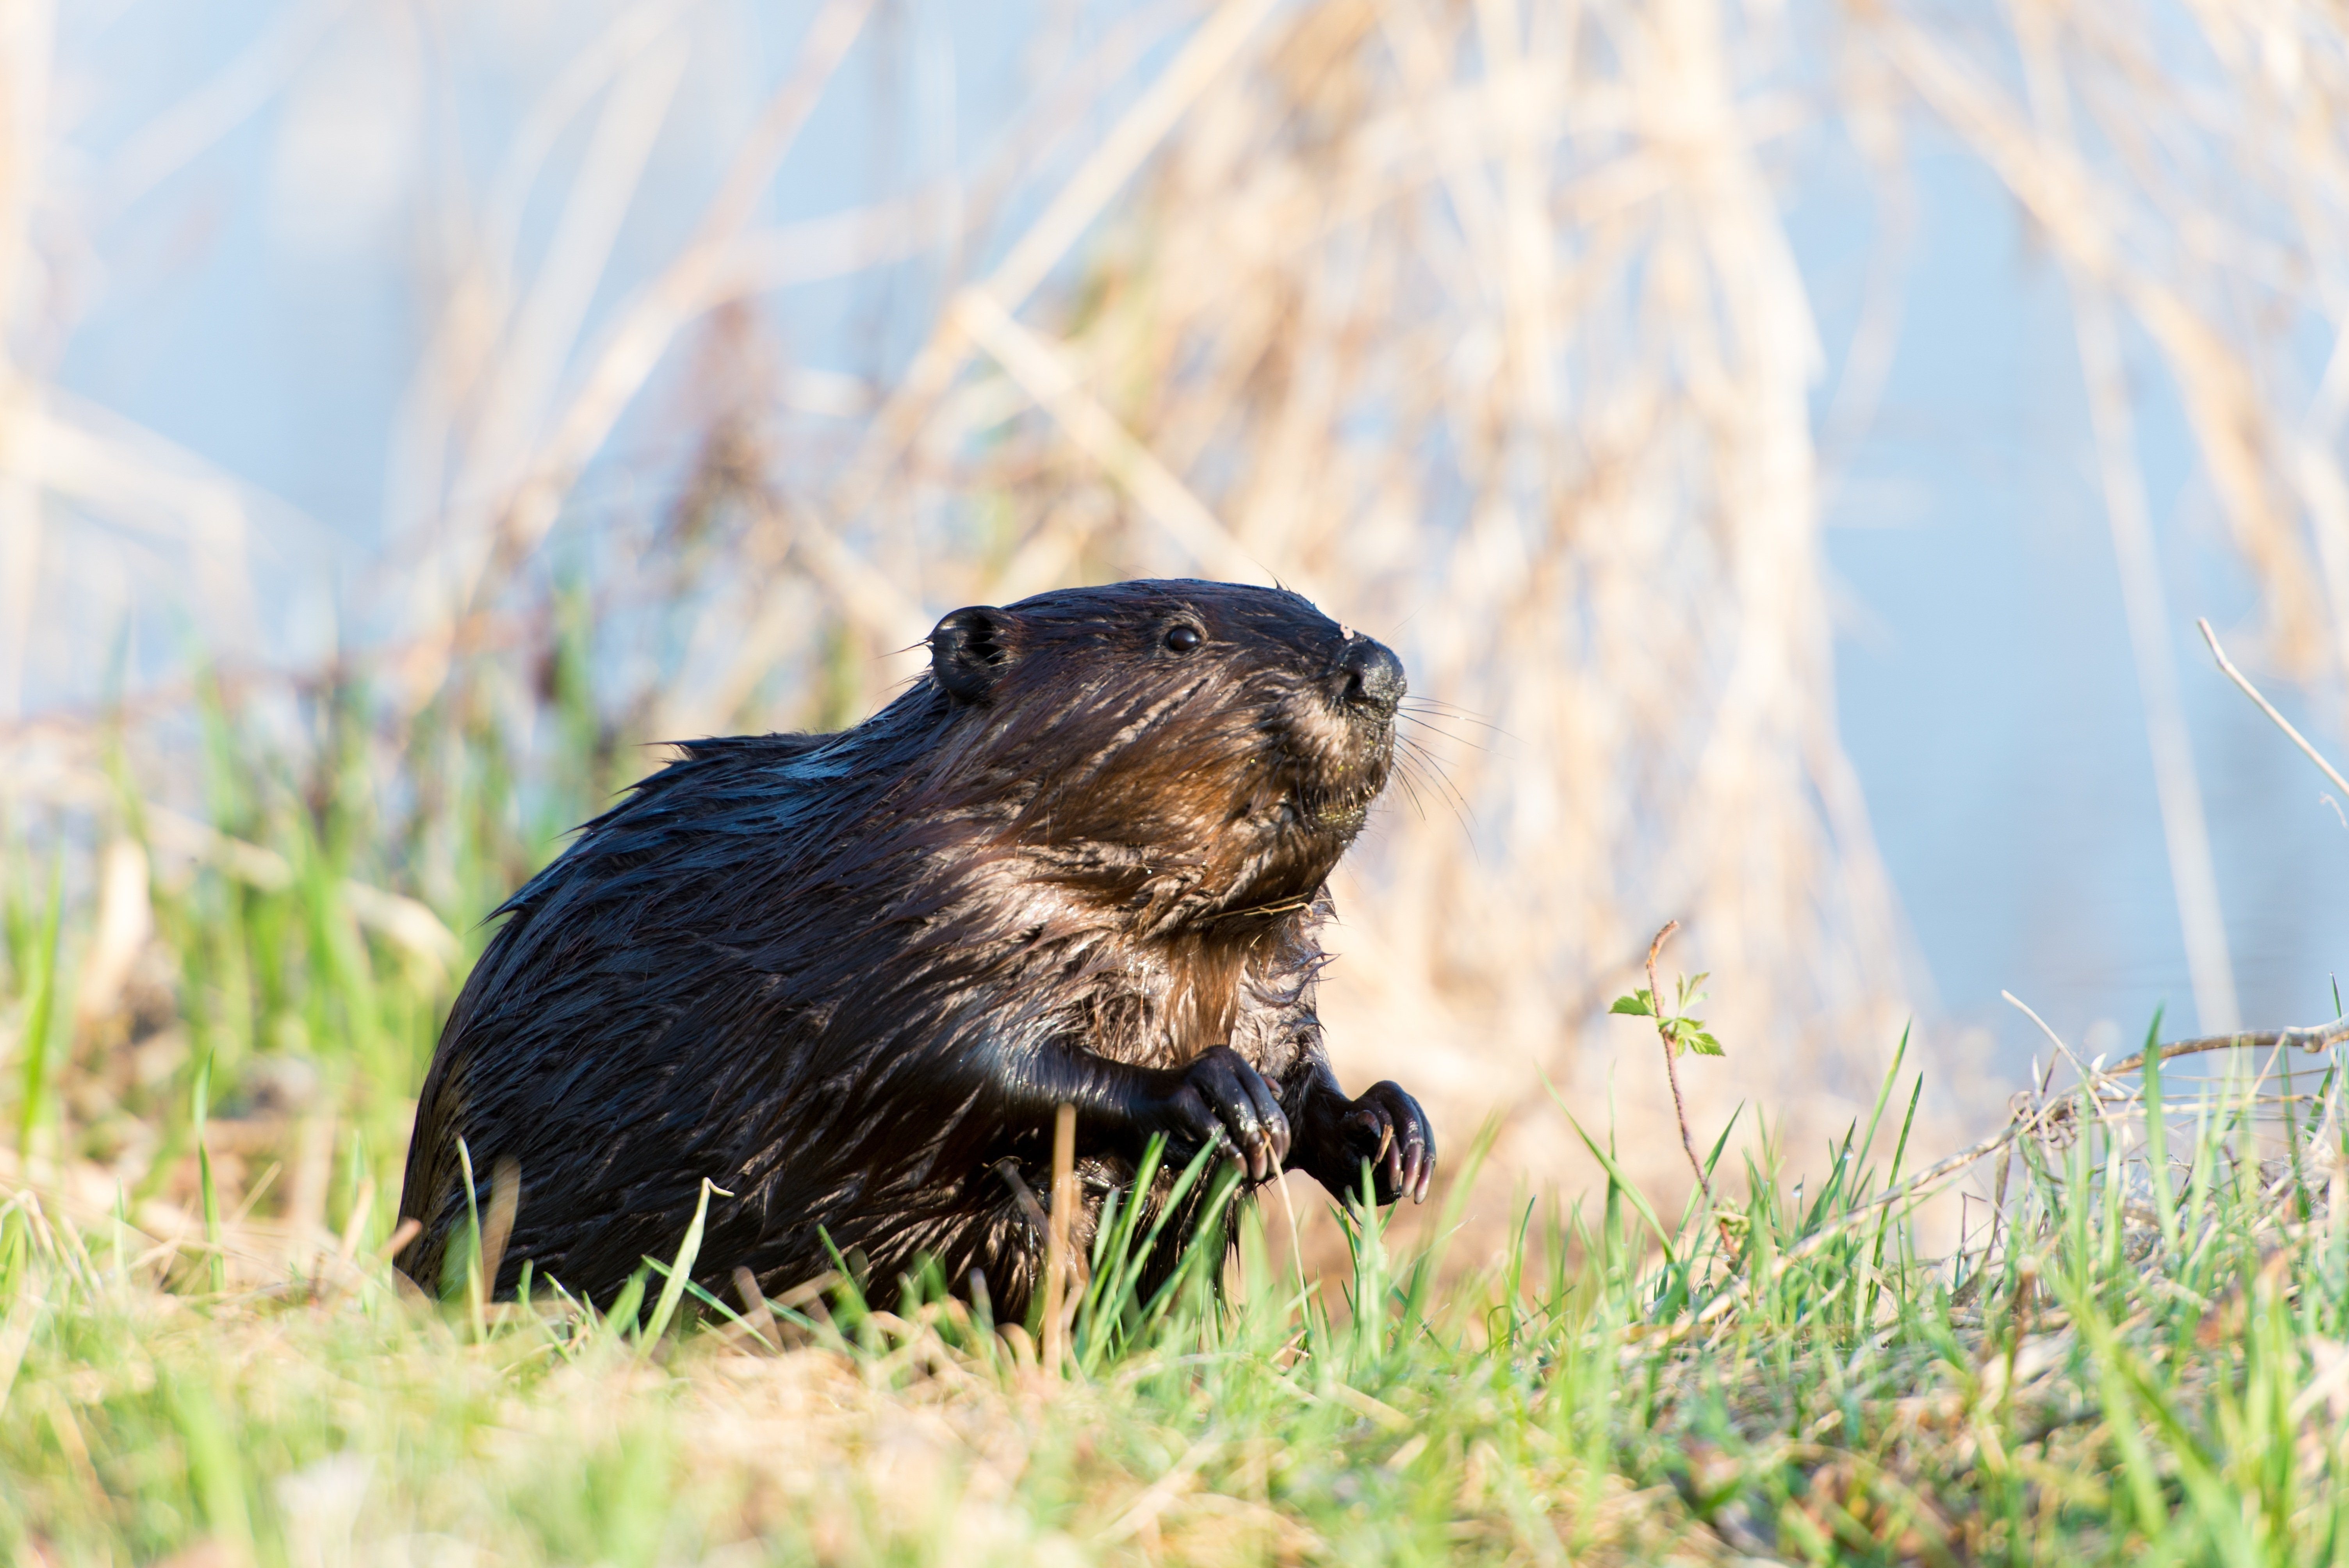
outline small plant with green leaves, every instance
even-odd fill
[[[1705,1207],[1727,1241],[1742,1229],[1743,1220],[1717,1204],[1710,1180],[1710,1164],[1698,1159],[1678,1076],[1677,1061],[1684,1049],[1713,1057],[1724,1055],[1719,1042],[1692,1010],[1703,997],[1704,973],[1681,978],[1676,985],[1677,1004],[1671,1014],[1663,1013],[1659,1000],[1663,990],[1657,979],[1657,961],[1663,946],[1681,923],[1673,919],[1660,929],[1651,942],[1645,965],[1649,986],[1615,1000],[1609,1013],[1653,1018],[1661,1042],[1682,1145]]]
[[[1677,1000],[1671,1013],[1658,1013],[1652,990],[1645,987],[1615,999],[1609,1010],[1610,1014],[1657,1018],[1657,1026],[1668,1048],[1675,1056],[1691,1051],[1702,1056],[1721,1057],[1725,1055],[1718,1039],[1707,1029],[1702,1019],[1693,1016],[1693,1007],[1706,996],[1701,988],[1709,975],[1704,972],[1680,977],[1676,984]]]

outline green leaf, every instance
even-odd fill
[[[683,1296],[704,1235],[709,1202],[712,1192],[730,1197],[732,1193],[718,1188],[705,1177],[701,1182],[696,1211],[687,1229],[675,1259],[657,1302],[652,1316],[638,1341],[640,1354],[648,1349],[667,1329]]]
[[[1692,1027],[1686,1036],[1685,1042],[1689,1049],[1699,1055],[1713,1057],[1723,1057],[1725,1053],[1717,1039],[1701,1027]]]
[[[1609,1014],[1644,1016],[1653,1016],[1650,992],[1643,988],[1635,994],[1618,997],[1609,1007]]]

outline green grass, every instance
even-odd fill
[[[2288,1173],[2230,1159],[2252,1130],[2231,1110],[2200,1112],[2175,1196],[2138,1184],[2093,1119],[2065,1149],[2028,1148],[2009,1197],[2014,1248],[1964,1278],[1911,1255],[1894,1211],[1866,1206],[1869,1175],[1834,1181],[1798,1211],[1759,1184],[1733,1260],[1712,1230],[1659,1225],[1636,1191],[1610,1186],[1589,1222],[1534,1221],[1495,1267],[1458,1274],[1432,1254],[1389,1259],[1376,1224],[1353,1223],[1351,1275],[1307,1287],[1274,1264],[1255,1220],[1220,1301],[1198,1269],[1154,1303],[1123,1293],[1115,1242],[1096,1260],[1064,1380],[1041,1377],[1025,1337],[986,1333],[957,1303],[915,1297],[875,1311],[848,1289],[761,1326],[774,1354],[725,1314],[683,1297],[666,1336],[545,1298],[530,1309],[428,1305],[375,1265],[320,1260],[266,1286],[212,1292],[195,1242],[160,1256],[123,1222],[70,1222],[31,1197],[11,1210],[0,1340],[0,1539],[48,1563],[146,1561],[200,1543],[273,1564],[437,1553],[463,1541],[512,1562],[1189,1562],[1721,1561],[1742,1553],[1795,1562],[2332,1562],[2344,1547],[2344,1239]]]
[[[305,771],[265,767],[216,705],[212,819],[291,868],[283,879],[159,865],[152,903],[161,968],[95,1022],[70,1005],[96,916],[69,874],[76,825],[17,824],[7,853],[0,1032],[12,1038],[0,1232],[0,1545],[23,1563],[395,1563],[1716,1562],[2320,1563],[2349,1556],[2340,1473],[2349,1418],[2349,1268],[2341,1078],[2302,1071],[2292,1100],[2248,1073],[2188,1099],[2174,1080],[2058,1121],[2013,1146],[1996,1245],[1953,1260],[1920,1257],[1909,1204],[1874,1202],[1922,1160],[1904,1119],[1915,1079],[1889,1080],[1874,1118],[1793,1188],[1774,1160],[1714,1173],[1729,1223],[1659,1212],[1619,1171],[1579,1210],[1527,1205],[1496,1256],[1392,1255],[1374,1217],[1343,1213],[1351,1267],[1309,1282],[1266,1236],[1288,1225],[1278,1206],[1251,1213],[1220,1295],[1207,1259],[1147,1301],[1132,1288],[1133,1225],[1111,1223],[1081,1300],[1067,1376],[1044,1377],[1025,1334],[995,1334],[936,1295],[875,1281],[871,1303],[844,1286],[749,1329],[664,1270],[647,1270],[650,1330],[544,1296],[529,1307],[425,1302],[380,1264],[410,1093],[458,975],[357,918],[350,882],[428,894],[461,932],[552,841],[511,809],[516,768],[463,722],[418,738],[410,779],[442,778],[440,796],[387,806],[346,747]],[[102,834],[143,831],[129,792]]]

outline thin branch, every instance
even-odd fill
[[[2298,1047],[2314,1054],[2349,1041],[2349,1015],[2323,1025],[2198,1037],[2158,1047],[2158,1058],[2167,1061],[2172,1057],[2230,1048],[2268,1048]],[[2143,1068],[2147,1054],[2141,1051],[2103,1070],[2103,1076],[2115,1076]]]
[[[2197,619],[2197,624],[2220,670],[2240,687],[2284,734],[2344,795],[2349,795],[2349,782],[2238,669],[2226,655],[2207,617]]]

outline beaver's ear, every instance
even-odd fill
[[[1009,614],[992,606],[974,606],[957,610],[941,620],[927,640],[931,650],[933,676],[938,686],[959,701],[984,702],[1014,657],[1009,634],[1015,624]]]

